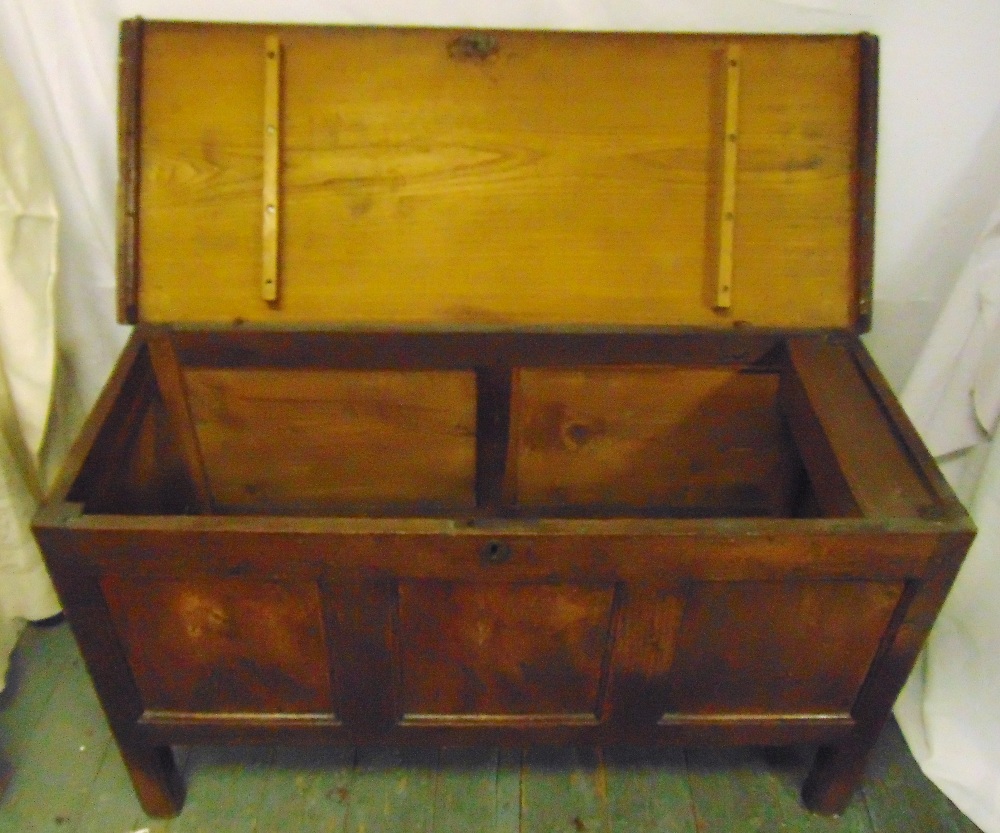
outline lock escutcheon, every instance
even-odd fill
[[[481,561],[486,565],[499,565],[508,561],[512,554],[510,545],[504,542],[496,540],[491,540],[485,545],[481,551]]]

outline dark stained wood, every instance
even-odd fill
[[[394,661],[397,652],[395,619],[398,605],[394,583],[388,580],[356,579],[324,583],[323,596],[327,621],[332,622],[339,654],[334,660],[333,673],[340,686],[340,714],[346,725],[355,730],[358,741],[375,742],[387,735],[402,713],[398,668]]]
[[[234,327],[196,329],[177,327],[171,332],[182,365],[192,368],[262,368],[421,369],[474,369],[488,359],[492,367],[576,367],[592,364],[666,364],[672,366],[718,366],[778,368],[785,333],[747,328],[715,332],[666,327],[617,330],[598,327],[553,331],[496,329],[410,330],[375,328],[356,329],[320,328],[249,328],[239,323]]]
[[[487,76],[479,62],[457,58],[451,47],[458,33],[443,30],[283,27],[283,216],[296,219],[283,224],[281,302],[270,306],[253,291],[261,246],[257,204],[263,175],[259,146],[262,117],[261,39],[277,32],[269,27],[147,23],[143,69],[142,260],[141,318],[151,322],[336,322],[409,326],[687,325],[728,329],[734,320],[772,327],[845,327],[853,318],[851,243],[857,116],[857,37],[817,37],[497,32]],[[738,226],[733,252],[743,288],[726,317],[704,304],[699,290],[704,267],[705,203],[721,172],[706,165],[718,133],[711,117],[711,69],[719,48],[731,42],[743,47]],[[205,81],[225,76],[225,86]]]
[[[124,646],[146,710],[197,713],[332,713],[333,705],[317,585],[232,577],[162,580],[106,576],[101,585]]]
[[[51,571],[54,584],[64,607],[74,613],[70,618],[74,636],[80,649],[139,800],[146,812],[157,817],[175,816],[183,805],[185,788],[169,746],[152,742],[143,736],[137,725],[141,712],[141,700],[129,666],[127,653],[115,628],[96,577],[68,576],[57,569]],[[47,554],[60,546],[50,541],[43,551]]]
[[[611,672],[614,698],[610,720],[620,726],[653,724],[661,717],[667,692],[663,689],[674,661],[685,601],[682,587],[671,584],[656,586],[635,582],[622,591],[623,598]]]
[[[432,582],[401,582],[399,590],[399,644],[404,720],[415,714],[430,720],[433,716],[478,715],[480,722],[488,722],[493,715],[597,715],[601,710],[601,685],[612,625],[613,588],[540,585],[465,584]]]
[[[36,527],[51,540],[73,541],[72,550],[54,549],[49,561],[68,573],[86,570],[165,576],[191,574],[260,574],[276,576],[338,576],[347,578],[379,575],[415,579],[524,581],[554,579],[571,580],[584,574],[593,582],[702,580],[707,581],[776,580],[786,578],[894,580],[922,576],[939,538],[929,523],[910,531],[805,521],[795,533],[786,532],[781,523],[745,521],[740,525],[687,522],[545,521],[527,529],[518,523],[462,527],[446,521],[387,521],[363,518],[331,520],[315,528],[277,518],[244,523],[197,517],[171,518],[158,525],[143,517],[81,516],[66,529]],[[511,558],[499,567],[483,564],[483,549],[498,539],[511,547]],[[271,548],[284,554],[278,562],[271,556]]]
[[[900,583],[850,582],[799,583],[787,580],[779,583],[719,584],[691,584],[675,656],[665,688],[663,711],[668,718],[673,715],[822,714],[840,715],[849,713],[903,589]]]
[[[845,518],[859,517],[863,514],[852,491],[850,483],[830,439],[827,435],[816,408],[798,375],[791,372],[782,375],[779,398],[783,414],[808,476],[809,500],[815,504],[815,509],[821,516]]]
[[[971,528],[968,514],[944,476],[893,392],[890,386],[861,341],[857,340],[845,342],[872,396],[891,424],[895,434],[915,468],[919,471],[922,481],[934,497],[934,504],[926,514],[928,520],[936,519],[953,524],[960,528]]]
[[[866,332],[871,328],[873,296],[875,208],[876,156],[878,105],[878,39],[872,35],[864,34],[859,36],[859,81],[857,166],[855,175],[854,242],[854,271],[857,290],[857,318],[853,326],[856,332]]]
[[[141,93],[143,20],[131,19],[121,23],[118,89],[119,115],[118,127],[119,169],[117,217],[117,315],[120,323],[136,323],[138,314],[138,294],[139,250],[138,227],[141,139]]]
[[[188,405],[188,398],[177,357],[169,334],[163,331],[157,331],[150,334],[147,344],[159,394],[164,404],[169,425],[192,487],[193,494],[196,499],[196,509],[202,513],[211,513],[214,503],[206,475],[201,452]]]
[[[510,503],[507,469],[510,427],[511,401],[511,368],[488,366],[476,369],[476,508],[494,511]]]
[[[816,339],[789,339],[788,346],[790,365],[786,398],[792,402],[787,411],[793,433],[802,434],[797,444],[821,504],[825,502],[820,490],[828,480],[836,484],[836,490],[848,489],[844,501],[855,505],[860,514],[871,517],[926,517],[934,514],[934,499],[920,471],[908,456],[891,422],[887,419],[843,343]],[[803,396],[806,401],[804,406],[793,404]],[[814,418],[819,425],[810,424]]]
[[[838,745],[822,747],[803,787],[803,800],[810,809],[825,813],[837,813],[844,809],[862,778],[868,757],[897,696],[910,673],[975,534],[970,529],[943,534],[931,569],[923,582],[911,584],[889,627],[852,711],[858,724],[848,741]]]

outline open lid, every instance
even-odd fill
[[[869,320],[874,166],[876,42],[869,36],[759,36],[547,33],[129,22],[122,27],[120,315],[124,320],[200,324],[243,322],[364,327],[695,327],[866,328]]]

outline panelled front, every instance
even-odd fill
[[[387,577],[365,583],[324,579],[193,576],[174,578],[106,576],[100,583],[148,715],[198,716],[203,722],[234,717],[268,724],[279,715],[342,722],[348,731],[359,728],[339,704],[376,696],[365,703],[360,721],[386,738],[436,727],[460,742],[463,726],[521,732],[529,740],[533,728],[592,726],[597,733],[656,729],[687,720],[771,717],[847,717],[902,593],[903,582],[846,580],[754,581],[653,580],[648,582],[588,581],[563,578],[505,581],[502,564],[489,579]],[[349,615],[349,609],[366,611],[367,627]]]

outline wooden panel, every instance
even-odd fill
[[[788,512],[795,485],[796,464],[781,423],[775,400],[779,378],[770,374],[741,374],[737,371],[622,367],[558,371],[521,370],[516,384],[512,475],[516,471],[516,499],[522,506],[657,507],[700,515],[781,515]]]
[[[129,663],[147,710],[193,713],[330,713],[334,708],[317,587],[309,582],[282,583],[258,579],[204,578],[181,580],[146,580],[107,575],[102,581],[103,592],[128,654]]]
[[[787,583],[699,584],[691,586],[665,704],[666,720],[677,714],[848,714],[902,593],[902,583],[876,582]]]
[[[788,343],[790,366],[782,381],[783,407],[821,507],[829,514],[860,514],[871,517],[933,517],[939,513],[935,499],[888,416],[881,408],[846,344],[811,338],[792,338]]]
[[[399,641],[402,699],[405,715],[418,716],[477,715],[481,717],[519,715],[565,715],[569,720],[599,713],[605,661],[611,637],[613,589],[575,586],[470,584],[424,581],[399,584]]]
[[[476,399],[475,374],[459,372],[217,370],[193,369],[185,372],[193,416],[213,494],[219,506],[232,511],[310,512],[342,504],[417,504],[427,507],[468,507],[474,504]]]
[[[845,327],[856,321],[853,257],[859,45],[855,37],[723,37],[506,32],[468,36],[449,31],[283,28],[282,298],[275,306],[260,299],[263,63],[260,50],[272,27],[145,24],[142,86],[140,318],[150,321],[263,321],[410,324],[663,324]],[[726,48],[741,44],[740,154],[734,182],[740,214],[734,233],[732,308],[719,312],[705,296],[715,257],[709,253],[721,183]]]

